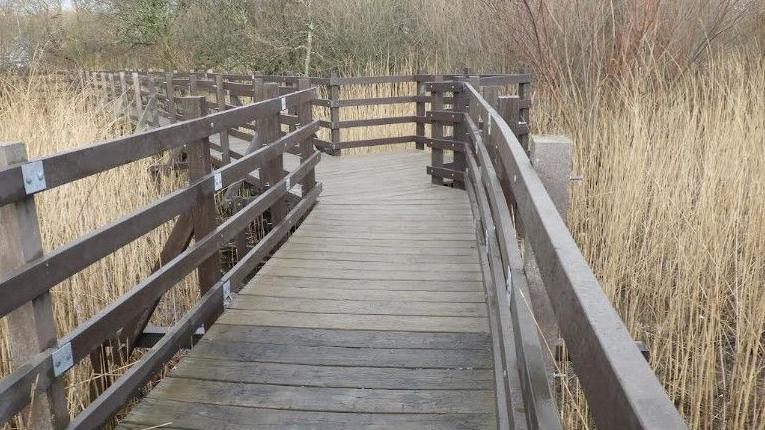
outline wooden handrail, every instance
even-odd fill
[[[432,101],[429,96],[424,95],[423,86],[424,82],[433,81],[436,75],[421,73],[412,75],[356,77],[339,77],[334,75],[328,78],[308,77],[310,85],[326,86],[328,99],[315,99],[313,103],[329,109],[329,121],[322,121],[322,126],[330,130],[329,142],[320,144],[322,148],[338,156],[343,149],[377,145],[385,139],[390,139],[387,144],[396,144],[413,142],[406,136],[385,136],[380,138],[345,141],[341,138],[343,128],[406,123],[410,122],[416,124],[417,149],[424,149],[421,140],[425,138],[424,127],[428,123],[424,115],[424,104]],[[280,83],[279,91],[285,94],[293,91],[300,77],[289,76],[254,74],[215,74],[215,80],[208,74],[178,73],[171,80],[176,87],[186,89],[191,95],[201,91],[219,92],[219,84],[232,98],[251,97],[256,100],[264,82]],[[351,85],[368,85],[406,83],[416,83],[417,92],[411,95],[350,99],[340,99],[341,87]],[[413,103],[417,113],[408,120],[403,117],[381,118],[365,118],[354,120],[341,120],[341,108]],[[532,76],[528,74],[488,74],[479,76],[482,85],[522,85],[531,82]],[[157,71],[146,74],[140,74],[138,81],[143,81],[149,76],[157,78],[156,85],[166,88],[167,77]],[[232,128],[230,135],[243,140],[251,140],[254,135]],[[447,74],[439,78],[450,80],[465,78],[463,74]],[[448,105],[453,103],[453,97],[443,97],[442,102]],[[290,124],[288,118],[282,117],[283,123]],[[110,76],[114,72],[105,72]]]
[[[291,186],[298,183],[318,163],[320,156],[318,152],[303,163],[295,170],[258,197],[207,235],[142,281],[135,287],[59,340],[59,345],[67,345],[71,348],[73,361],[77,362],[135,317],[132,311],[145,308],[164,294],[168,289],[193,270],[203,261],[223,246],[281,197],[286,194]],[[43,392],[47,387],[44,382],[52,380],[53,365],[52,356],[55,349],[49,349],[44,353],[44,357],[38,357],[29,365],[22,366],[3,379],[0,385],[0,404],[20,405],[19,398],[27,399],[21,406],[29,402],[29,397],[33,392]],[[2,411],[10,415],[0,414],[1,423],[20,410]],[[38,380],[37,375],[48,376]]]
[[[505,121],[471,83],[454,83],[464,89],[482,121],[483,132],[495,142],[501,167],[508,177],[518,214],[534,251],[548,293],[578,376],[584,390],[597,425],[601,428],[646,429],[650,428],[685,429],[686,425],[648,364],[638,349],[621,319],[602,290],[531,164],[522,146]],[[499,184],[491,170],[491,159],[479,146],[478,150],[481,166],[482,182],[495,193],[495,201],[501,204]],[[498,230],[506,244],[503,254],[515,247],[512,223],[504,222]],[[513,282],[518,276],[518,263],[508,262]],[[481,142],[477,124],[473,124],[473,143]],[[491,218],[496,220],[494,209]]]
[[[138,159],[164,149],[179,147],[194,140],[205,142],[210,135],[247,122],[270,117],[278,119],[279,113],[287,106],[302,114],[291,133],[273,135],[263,147],[194,180],[188,185],[114,222],[15,269],[0,282],[0,317],[46,293],[52,286],[178,215],[189,212],[201,202],[213,200],[215,192],[251,176],[252,171],[271,167],[277,161],[279,179],[228,219],[198,236],[193,244],[160,267],[131,290],[59,339],[57,345],[34,356],[0,381],[0,422],[4,422],[28,404],[33,396],[43,393],[76,363],[123,328],[133,323],[177,282],[216,254],[219,250],[250,225],[255,218],[281,204],[291,188],[311,178],[298,203],[270,232],[227,273],[225,281],[217,282],[219,273],[202,295],[203,300],[164,336],[152,351],[127,373],[120,383],[100,396],[71,424],[70,428],[92,428],[94,422],[103,423],[135,388],[139,386],[180,346],[179,340],[203,321],[213,321],[221,308],[220,294],[222,282],[236,285],[234,292],[244,279],[289,232],[315,201],[322,187],[313,183],[313,171],[320,158],[319,152],[307,153],[305,144],[319,128],[319,121],[312,120],[309,110],[316,91],[303,83],[301,90],[275,98],[159,128],[139,134],[35,160],[48,169],[45,176],[49,188]],[[305,153],[298,167],[293,172],[282,172],[281,157],[285,150],[299,145]],[[11,202],[18,193],[9,182],[22,168],[21,163],[0,171],[0,187],[7,187],[6,202]],[[54,372],[54,357],[63,350],[68,351],[70,363]],[[78,156],[83,158],[66,172],[57,171],[64,161]],[[33,198],[32,194],[23,189],[25,198]],[[196,213],[193,217],[216,215]]]
[[[316,89],[312,88],[275,98],[208,115],[204,117],[180,122],[124,137],[113,139],[102,143],[32,160],[26,164],[38,162],[42,163],[47,190],[76,180],[156,154],[162,151],[179,147],[187,142],[204,138],[271,113],[276,113],[282,110],[282,102],[287,107],[297,106],[314,98]],[[0,205],[8,204],[27,196],[25,189],[21,164],[0,170]]]

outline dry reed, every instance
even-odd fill
[[[12,76],[0,76],[0,140],[25,142],[30,158],[53,153],[118,136],[130,130],[125,123],[114,115],[110,105],[96,108],[97,95],[64,85],[51,85],[34,72],[28,79]],[[156,160],[146,159],[44,192],[35,197],[44,249],[48,252],[149,203],[176,186],[178,181],[164,181],[160,190],[148,170]],[[131,288],[151,271],[171,227],[168,223],[158,228],[52,288],[55,319],[59,336],[79,325]],[[153,322],[166,325],[176,319],[195,300],[194,281],[191,276],[168,293],[161,304]],[[71,412],[76,413],[89,403],[89,381],[95,376],[87,359],[67,373],[67,394]],[[0,324],[0,376],[11,372],[7,327],[4,320]],[[23,427],[19,421],[12,426]]]
[[[763,390],[765,310],[765,168],[765,62],[737,56],[709,63],[705,69],[693,70],[669,83],[633,74],[585,105],[579,98],[551,88],[537,88],[533,120],[537,132],[566,134],[574,139],[575,171],[585,179],[573,186],[569,225],[606,291],[636,339],[646,341],[651,351],[651,364],[692,428],[764,428]],[[154,198],[158,192],[144,176],[147,165],[136,163],[115,173],[114,183],[127,184],[118,188],[100,178],[44,194],[39,200],[46,250]],[[15,90],[0,99],[0,137],[26,140],[33,154],[47,153],[103,138],[115,133],[109,112],[94,110],[78,99],[34,101],[32,93]],[[154,263],[162,235],[160,230],[55,290],[60,330],[69,329],[131,286]],[[567,428],[591,427],[582,393],[573,379],[559,377],[562,415]],[[414,94],[414,84],[345,87],[341,98],[383,97]],[[342,109],[341,120],[414,114],[412,104]],[[343,130],[343,141],[414,133],[414,125],[396,125],[376,128]],[[71,377],[70,403],[80,405],[88,396],[81,383],[91,377],[84,368]],[[352,149],[346,153],[393,150],[407,146]],[[141,269],[130,274],[119,270],[128,259]],[[185,293],[175,300],[181,309],[193,299],[193,294]],[[82,200],[110,202],[100,206],[84,205]],[[8,372],[7,355],[3,352],[2,372]],[[163,308],[164,315],[172,319],[170,307]],[[317,117],[329,114],[317,109]]]

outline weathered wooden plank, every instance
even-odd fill
[[[267,274],[258,272],[252,279],[250,283],[254,285],[288,286],[295,287],[323,289],[324,288],[337,288],[361,290],[420,291],[473,291],[483,289],[480,280],[451,280],[425,279],[417,280],[384,278],[386,279],[347,279],[327,278],[312,276],[308,277],[302,276],[291,276],[279,273]]]
[[[296,267],[278,267],[267,265],[260,270],[259,273],[265,275],[287,276],[313,278],[336,279],[363,280],[402,280],[421,281],[425,280],[438,281],[472,281],[476,282],[481,280],[481,276],[479,272],[433,272],[394,270],[367,270],[362,267],[352,270],[347,270],[319,268],[311,269]]]
[[[407,135],[405,136],[386,137],[380,138],[364,139],[349,141],[344,141],[339,144],[343,148],[357,148],[373,146],[390,145],[408,143],[415,142],[416,137],[412,135]]]
[[[403,255],[422,256],[429,255],[437,257],[444,256],[477,256],[476,252],[476,248],[453,247],[435,248],[408,248],[404,249],[392,247],[382,247],[371,245],[343,245],[331,244],[323,245],[319,240],[308,243],[287,242],[284,249],[314,252],[318,252],[334,250],[345,253],[362,254],[399,255]]]
[[[487,351],[490,347],[490,340],[488,335],[480,335],[473,333],[448,333],[426,332],[380,331],[341,330],[280,327],[265,327],[261,326],[216,324],[205,335],[206,340],[212,342],[245,342],[287,345],[320,346],[330,346],[356,348],[419,349],[474,349]]]
[[[475,242],[475,236],[466,231],[449,233],[436,233],[432,232],[426,233],[409,232],[403,233],[387,231],[383,232],[371,232],[373,231],[361,232],[331,231],[318,228],[301,228],[295,233],[294,237],[307,238],[316,238],[339,239],[347,238],[360,239],[371,241],[386,240],[396,240],[416,242],[423,241],[462,241]]]
[[[364,301],[325,299],[305,299],[269,297],[247,295],[238,297],[231,305],[230,309],[251,310],[282,311],[286,312],[342,314],[427,316],[445,316],[478,317],[486,316],[486,306],[481,303],[425,302],[379,301]]]
[[[256,282],[252,287],[241,291],[242,295],[249,294],[260,296],[283,297],[316,298],[348,299],[353,300],[403,300],[421,302],[439,302],[480,303],[484,301],[484,292],[478,287],[461,287],[463,291],[439,291],[437,286],[423,286],[416,290],[333,288],[304,288],[289,286],[295,284],[269,285],[264,283]]]
[[[438,224],[424,223],[420,221],[402,222],[404,221],[381,221],[377,220],[367,223],[356,223],[348,221],[340,222],[327,222],[321,219],[313,219],[313,218],[301,224],[302,230],[308,230],[310,229],[331,232],[349,232],[353,233],[360,232],[366,233],[387,232],[395,231],[401,233],[423,234],[460,233],[465,233],[473,231],[473,223],[464,221],[450,222],[439,222]]]
[[[415,123],[419,117],[413,116],[399,116],[397,117],[391,117],[367,119],[350,120],[340,121],[332,124],[334,128],[352,128],[361,127],[380,126],[397,124],[408,123]]]
[[[491,368],[491,358],[488,350],[470,349],[441,349],[395,348],[344,347],[326,346],[285,345],[247,342],[209,342],[203,338],[194,349],[194,356],[198,358],[248,362],[265,362],[315,365],[407,368],[463,368],[486,369]]]
[[[192,402],[239,406],[337,412],[387,413],[490,413],[493,406],[493,390],[375,390],[344,388],[293,387],[287,386],[206,381],[181,378],[168,378],[150,392],[150,397]]]
[[[145,430],[150,427],[162,425],[161,429],[222,430],[281,429],[288,430],[300,430],[308,428],[316,430],[346,430],[395,428],[401,430],[481,430],[490,428],[494,420],[493,414],[425,414],[419,413],[405,414],[399,413],[369,414],[270,409],[220,405],[205,403],[193,403],[153,398],[146,398],[121,425],[126,430]]]
[[[332,82],[338,85],[365,85],[369,84],[392,83],[411,82],[415,82],[415,75],[400,75],[398,76],[384,75],[382,76],[358,77],[349,77],[335,78]]]
[[[493,390],[493,375],[490,369],[429,369],[323,366],[281,363],[259,362],[248,362],[202,359],[191,356],[181,362],[173,372],[173,376],[192,379],[257,384],[342,388],[387,389],[412,390],[426,389],[437,390]]]
[[[353,262],[357,263],[370,262],[401,263],[411,263],[412,265],[432,263],[451,264],[472,264],[477,259],[473,256],[455,256],[423,255],[385,254],[361,253],[347,253],[340,250],[334,255],[333,262]],[[326,261],[325,257],[320,250],[302,250],[293,247],[289,249],[281,249],[271,258]]]
[[[347,238],[307,237],[296,237],[290,240],[295,243],[310,244],[322,244],[342,246],[362,246],[380,248],[386,248],[386,247],[399,249],[406,248],[411,250],[415,248],[436,249],[444,247],[451,248],[464,248],[469,249],[475,247],[475,240],[465,240],[461,241],[455,240],[391,240],[383,239],[371,240]]]
[[[472,261],[465,263],[453,261],[429,262],[413,262],[409,260],[392,262],[368,261],[364,264],[359,264],[359,261],[345,261],[337,259],[330,260],[322,259],[317,255],[312,256],[320,258],[312,258],[304,259],[293,255],[291,258],[273,258],[270,265],[276,267],[315,268],[327,268],[341,270],[352,270],[362,268],[365,270],[416,271],[464,272],[479,271],[478,265]]]
[[[344,99],[338,101],[338,106],[342,107],[369,106],[374,105],[385,105],[396,104],[413,103],[417,100],[417,96],[394,96],[390,97],[361,98],[353,99]]]
[[[443,317],[409,316],[367,315],[354,315],[266,311],[250,311],[232,310],[221,316],[220,321],[227,324],[253,324],[286,327],[296,327],[342,329],[375,330],[425,331],[444,332],[466,332],[487,333],[488,329],[486,318],[482,317]]]

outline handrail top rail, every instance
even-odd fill
[[[637,347],[627,328],[603,290],[555,206],[520,142],[504,119],[468,80],[455,81],[455,89],[460,88],[478,105],[483,127],[482,132],[492,137],[497,147],[497,159],[510,179],[509,183],[529,240],[535,253],[545,286],[554,308],[562,334],[571,352],[572,360],[598,425],[604,428],[645,428],[686,429],[686,425],[653,371]]]
[[[189,141],[206,138],[220,132],[255,120],[259,117],[291,108],[316,98],[316,88],[295,91],[285,95],[187,120],[145,131],[29,160],[0,170],[0,206],[14,202],[31,195],[129,163],[182,145]],[[40,166],[46,185],[43,189],[28,191],[24,183],[24,166],[36,166]]]

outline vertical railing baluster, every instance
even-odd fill
[[[47,292],[9,313],[5,319],[7,324],[11,363],[16,368],[26,363],[29,358],[48,348],[57,347],[56,329],[53,312],[51,294]],[[0,207],[0,273],[5,274],[43,255],[43,251],[34,196],[30,195],[22,200]],[[69,423],[69,417],[64,380],[55,376],[46,395],[32,394],[35,401],[20,414],[26,427],[32,429],[62,429]],[[26,147],[20,141],[11,143],[0,143],[0,169],[27,161]],[[30,169],[30,183],[44,179],[45,173],[41,163],[36,172]]]
[[[187,143],[188,174],[190,183],[210,173],[212,169],[209,138],[205,138]],[[192,213],[194,232],[194,240],[198,241],[216,228],[217,220],[217,213],[215,204],[214,195],[207,195],[194,206]],[[197,271],[199,282],[200,295],[205,294],[221,276],[221,265],[219,253],[215,253],[199,265]],[[207,114],[207,110],[205,98],[200,96],[181,97],[180,102],[186,119],[203,117]],[[210,327],[220,313],[210,316],[205,325],[206,329]]]
[[[342,152],[341,145],[341,132],[339,127],[340,115],[339,101],[340,97],[340,87],[338,83],[338,77],[334,70],[331,74],[328,88],[330,103],[330,141],[332,146],[330,154],[340,156]]]

